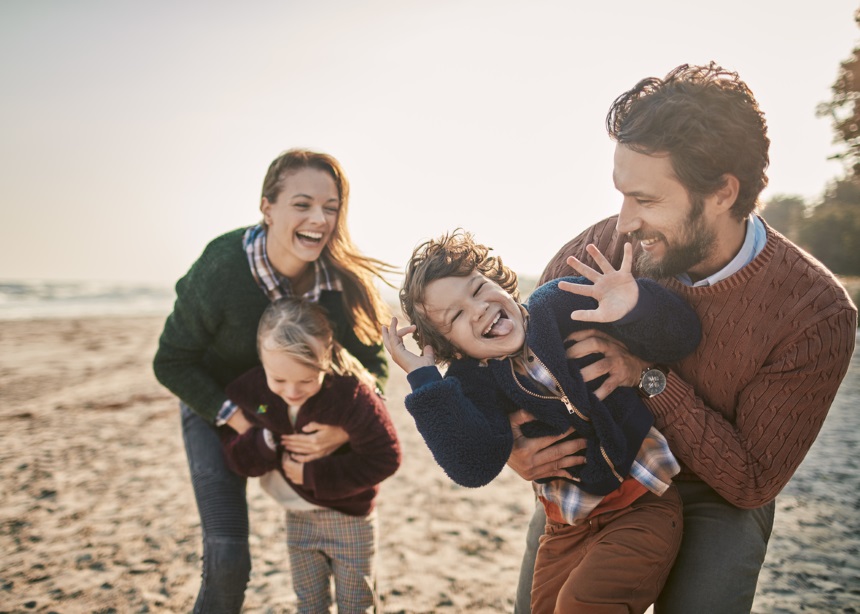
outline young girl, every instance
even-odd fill
[[[378,610],[374,562],[377,543],[375,500],[381,482],[396,471],[402,458],[395,430],[371,375],[333,339],[333,331],[324,310],[319,305],[295,299],[278,299],[265,310],[258,326],[258,350],[262,367],[254,368],[227,385],[226,393],[253,426],[242,434],[223,426],[222,437],[227,463],[234,472],[247,477],[261,476],[261,487],[286,509],[288,550],[299,612],[328,612],[331,604],[330,577],[334,576],[338,613]],[[305,463],[285,449],[291,436],[311,422],[342,426],[350,440],[330,455]]]
[[[680,544],[682,519],[679,497],[670,480],[680,470],[663,436],[653,428],[653,417],[632,388],[619,388],[601,400],[583,380],[579,369],[594,361],[567,361],[563,342],[572,332],[594,327],[622,341],[631,351],[654,364],[677,361],[697,347],[701,329],[695,313],[675,295],[650,280],[632,278],[630,246],[618,272],[592,247],[590,253],[603,271],[602,275],[574,259],[568,262],[585,277],[552,281],[537,288],[526,306],[518,304],[517,275],[467,233],[457,232],[419,245],[408,265],[400,295],[402,308],[412,325],[398,330],[396,317],[383,332],[383,341],[395,362],[405,370],[413,390],[405,404],[438,464],[460,485],[475,487],[489,483],[504,468],[513,446],[513,435],[507,415],[522,408],[536,418],[521,427],[525,437],[561,435],[573,429],[586,443],[583,463],[569,469],[569,477],[537,481],[534,489],[547,511],[548,523],[537,554],[531,604],[532,612],[643,612],[654,601],[668,574]],[[659,368],[645,370],[640,394],[651,396],[661,393]],[[412,331],[424,353],[420,357],[406,349],[401,338]],[[444,378],[435,365],[437,361],[448,365]]]

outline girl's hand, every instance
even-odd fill
[[[382,328],[383,344],[396,364],[408,373],[423,367],[435,365],[434,353],[430,346],[425,346],[423,353],[420,357],[405,347],[403,340],[405,336],[415,331],[416,327],[412,325],[398,330],[397,326],[398,322],[397,318],[393,317],[390,326]]]
[[[599,273],[573,256],[568,257],[567,263],[581,275],[593,283],[593,285],[559,282],[558,287],[562,290],[576,294],[591,297],[598,301],[598,308],[591,310],[576,310],[571,313],[571,318],[579,321],[602,322],[614,322],[625,316],[636,306],[639,296],[639,288],[632,274],[632,247],[630,243],[625,243],[621,267],[616,271],[612,265],[593,244],[589,244],[586,249],[603,273]]]
[[[329,455],[349,441],[349,435],[342,427],[334,425],[327,425],[314,422],[310,422],[303,428],[301,433],[281,436],[280,441],[287,451],[294,459],[303,463],[312,461]]]
[[[295,484],[299,485],[303,485],[303,473],[304,463],[300,461],[293,459],[289,453],[284,453],[282,457],[282,467],[288,479]]]

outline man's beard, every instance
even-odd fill
[[[700,211],[696,212],[695,207],[684,223],[683,229],[677,240],[683,240],[680,245],[670,245],[663,234],[649,235],[639,231],[630,234],[631,238],[637,239],[658,237],[664,243],[665,253],[659,261],[653,259],[649,253],[645,252],[640,253],[636,262],[636,270],[639,275],[655,279],[667,278],[676,276],[687,272],[700,263],[708,256],[715,241],[715,233],[712,228],[707,227]]]

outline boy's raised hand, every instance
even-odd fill
[[[617,271],[594,244],[589,244],[586,249],[603,273],[596,271],[573,256],[567,257],[567,263],[582,276],[591,281],[593,285],[564,282],[559,282],[558,287],[562,290],[576,294],[591,297],[598,301],[598,308],[591,310],[576,310],[571,313],[571,318],[579,321],[602,322],[615,322],[629,313],[636,305],[639,295],[639,288],[632,274],[632,247],[630,243],[625,243],[621,267]]]
[[[417,355],[405,347],[403,340],[405,336],[415,331],[415,324],[398,330],[398,318],[393,317],[390,325],[382,328],[383,344],[396,364],[408,373],[422,367],[435,365],[434,353],[430,346],[425,346],[422,356]]]

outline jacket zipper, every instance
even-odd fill
[[[557,399],[561,400],[568,410],[569,414],[574,414],[586,422],[590,422],[589,418],[581,413],[581,412],[569,399],[557,379],[553,374],[542,362],[534,352],[530,352],[530,354],[538,364],[553,381],[559,396],[541,395],[533,392],[525,388],[520,382],[514,369],[513,360],[509,360],[510,365],[513,378],[520,389],[527,394],[540,399],[549,400]],[[619,482],[623,482],[623,477],[618,473],[603,446],[599,445],[600,452],[614,476]]]
[[[569,414],[574,414],[584,421],[590,422],[590,419],[581,412],[569,399],[563,390],[559,382],[552,373],[532,351],[531,355],[537,363],[552,380],[554,384],[559,396],[541,395],[533,392],[527,389],[520,383],[518,378],[514,369],[513,361],[509,360],[511,371],[515,381],[521,390],[526,393],[537,398],[548,400],[558,399],[565,405]]]

